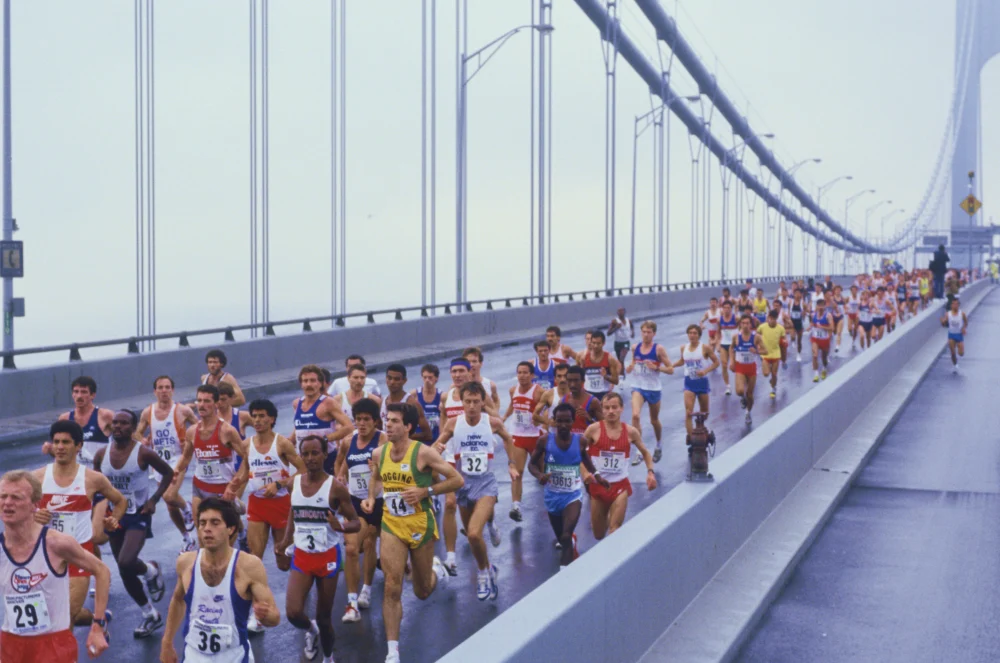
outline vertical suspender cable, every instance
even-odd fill
[[[541,35],[531,34],[530,67],[530,106],[529,110],[530,128],[529,207],[529,257],[530,287],[529,294],[533,297],[535,293],[535,264],[536,260],[535,237],[536,193],[535,187],[536,155],[537,146],[535,118],[537,84],[536,83],[536,39],[539,46],[543,43]],[[538,23],[535,0],[528,0],[531,7],[531,15],[530,26]]]
[[[338,28],[338,9],[336,0],[332,1],[330,7],[330,168],[331,243],[331,315],[336,316],[339,312],[339,268],[340,262],[339,239],[338,150],[338,135],[339,131],[338,116],[338,51],[339,45]]]
[[[436,144],[436,56],[437,52],[436,41],[436,27],[437,23],[436,0],[431,0],[431,66],[431,130],[430,149],[431,155],[430,212],[430,295],[432,310],[436,303]]]
[[[428,80],[427,63],[427,51],[428,47],[427,38],[427,0],[421,0],[421,259],[420,263],[421,275],[421,306],[426,308],[427,302],[427,191],[428,174],[427,133],[428,110],[427,105],[427,84]]]
[[[148,227],[147,237],[148,253],[147,304],[148,318],[147,333],[156,334],[156,261],[155,202],[155,72],[154,41],[155,29],[153,0],[147,0],[147,141],[148,215],[147,219]],[[155,349],[155,340],[149,343],[150,349]]]
[[[347,227],[346,186],[347,182],[346,167],[347,144],[346,121],[347,111],[346,66],[346,0],[341,0],[339,29],[340,59],[340,98],[341,102],[340,117],[340,180],[341,244],[341,259],[340,263],[341,275],[341,312],[346,315],[347,272],[346,268],[347,256]]]
[[[257,130],[257,0],[249,0],[249,143],[250,207],[249,211],[250,221],[250,323],[254,325],[259,322],[258,307],[259,298],[258,279],[258,202],[257,169],[258,165]],[[251,327],[251,337],[257,337],[256,327]]]
[[[142,125],[140,96],[141,82],[140,51],[140,32],[142,5],[137,1],[134,6],[134,127],[135,161],[134,165],[135,177],[135,251],[136,273],[136,335],[142,335],[144,323],[143,291],[143,232],[144,208],[142,198],[142,183],[141,132]]]
[[[262,48],[261,75],[261,101],[262,111],[261,115],[262,163],[262,242],[263,246],[262,257],[263,277],[262,275],[263,304],[262,317],[264,322],[270,322],[270,281],[269,212],[269,0],[262,0],[262,19],[261,42]]]

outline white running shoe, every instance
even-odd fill
[[[458,576],[457,562],[446,562],[448,561],[442,563],[442,568],[446,571],[448,575],[453,576]]]
[[[318,640],[319,632],[318,627],[315,621],[312,621],[310,629],[306,631],[305,637],[304,654],[308,660],[312,660],[317,656],[319,651],[318,646]]]
[[[432,564],[432,569],[437,577],[439,581],[444,580],[448,574],[445,566],[437,556],[434,556]],[[457,568],[456,570],[456,576],[457,574]]]
[[[250,616],[248,620],[247,628],[248,632],[255,633],[262,633],[265,631],[265,627],[258,621],[255,615],[251,612]]]
[[[499,588],[498,585],[498,568],[495,564],[491,564],[489,571],[490,591],[489,596],[490,600],[497,600]]]
[[[348,602],[342,620],[343,623],[353,623],[358,622],[362,619],[358,608]]]
[[[748,426],[752,424],[752,418],[750,412],[748,411],[745,417],[745,422]]]
[[[726,387],[725,391],[725,395],[731,395],[731,390],[730,385],[727,384]]]
[[[400,663],[400,657],[398,652],[389,652],[385,660],[385,663]]]
[[[491,581],[488,572],[480,572],[477,581],[477,599],[480,601],[484,601],[489,598],[492,592]]]
[[[491,542],[494,547],[498,547],[502,541],[501,534],[499,530],[494,521],[489,521],[487,524],[489,532]]]
[[[368,587],[363,587],[359,594],[357,604],[360,609],[369,609],[371,602],[371,589]]]
[[[797,357],[797,363],[801,363],[802,361],[802,359],[801,354],[798,354]]]

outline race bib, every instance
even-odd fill
[[[16,635],[34,635],[47,632],[52,628],[46,600],[42,591],[35,591],[24,594],[13,594],[4,596],[6,613],[5,624],[6,628]]]
[[[585,388],[588,392],[595,393],[599,393],[605,390],[605,378],[600,373],[595,371],[586,373],[586,384]]]
[[[190,629],[185,640],[187,646],[195,650],[203,656],[213,656],[228,651],[234,644],[234,629],[231,625],[209,624],[197,619],[191,619],[189,623]]]
[[[215,479],[221,477],[221,471],[220,462],[217,460],[203,460],[197,462],[195,476],[200,479],[207,480]]]
[[[693,364],[685,364],[684,371],[685,378],[686,377],[694,379],[699,379],[697,373],[699,369]]]
[[[733,336],[735,331],[731,329],[725,329],[720,331],[721,340],[721,344],[726,345],[731,345]]]
[[[521,428],[530,428],[534,426],[532,419],[532,412],[520,410],[514,410],[515,421],[514,422],[516,427]]]
[[[754,355],[749,351],[738,351],[736,354],[736,359],[737,363],[748,364],[755,363]]]
[[[475,452],[464,452],[460,454],[461,470],[463,474],[471,476],[476,476],[485,474],[489,468],[489,463],[488,452],[484,451],[479,451]]]
[[[617,475],[626,471],[627,463],[626,453],[622,452],[605,451],[601,450],[598,459],[598,463],[597,470],[607,475]]]
[[[328,526],[325,524],[309,524],[295,523],[294,530],[294,543],[297,550],[302,550],[305,552],[321,552],[326,551],[329,547],[327,541]]]
[[[825,329],[817,327],[814,327],[812,333],[813,338],[821,340],[825,339],[829,336],[829,332]]]
[[[74,536],[77,523],[81,514],[77,513],[55,512],[51,512],[52,517],[49,523],[49,527],[54,530],[62,533],[66,533]]]
[[[371,471],[367,464],[350,466],[349,471],[349,489],[352,495],[359,499],[367,499],[371,477]]]
[[[123,494],[126,499],[127,506],[126,510],[126,514],[135,514],[137,510],[137,506],[133,495],[129,495]]]
[[[553,492],[574,492],[579,489],[580,479],[580,472],[578,464],[572,465],[564,465],[550,464],[548,467],[549,479],[546,486]]]
[[[392,516],[401,517],[411,516],[416,514],[415,508],[404,500],[401,492],[386,492],[384,495],[384,509],[388,511]]]

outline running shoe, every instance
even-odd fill
[[[818,383],[820,379],[818,374],[814,374],[812,382],[813,381],[814,383]]]
[[[179,554],[187,552],[197,551],[199,547],[197,540],[192,538],[182,544]]]
[[[798,354],[797,357],[797,363],[801,363],[802,361],[802,359],[801,354]]]
[[[490,590],[489,599],[492,600],[497,600],[499,588],[498,585],[498,568],[495,564],[491,564],[489,571]]]
[[[432,569],[437,577],[441,580],[445,579],[447,576],[447,570],[445,566],[437,556],[434,556],[432,562]],[[457,575],[457,568],[456,573]]]
[[[839,346],[836,346],[834,350],[835,354],[839,354]]]
[[[558,550],[561,550],[562,548],[561,542],[557,539],[556,539],[554,543],[554,547]]]
[[[776,392],[773,390],[771,390],[770,393],[770,397],[771,399],[775,399],[776,397]]]
[[[254,634],[259,634],[264,632],[265,628],[257,619],[255,615],[251,612],[250,616],[248,620],[247,629],[248,632]]]
[[[398,652],[389,652],[385,660],[385,663],[400,663],[400,656]]]
[[[490,520],[487,524],[491,542],[494,547],[498,547],[502,541],[501,534],[499,530],[494,521]]]
[[[145,616],[139,626],[135,628],[133,634],[135,639],[140,639],[152,636],[157,629],[163,625],[163,619],[159,612],[155,612],[151,615]]]
[[[741,409],[746,409],[747,405],[747,402],[745,397],[741,397],[740,400],[741,405]]]
[[[454,577],[458,575],[457,563],[453,561],[446,561],[441,564],[447,573],[447,574]]]
[[[821,379],[824,380],[827,378],[827,371],[825,370],[824,369],[821,373]]]
[[[488,572],[480,572],[478,576],[477,585],[477,600],[484,601],[489,598],[492,592],[492,583]]]
[[[654,451],[653,456],[654,463],[658,462],[661,460],[662,456],[662,449],[657,447]]]
[[[513,521],[518,522],[522,522],[522,515],[519,506],[513,505],[509,512],[509,516]]]
[[[315,621],[312,621],[310,629],[305,632],[304,654],[308,660],[313,660],[318,654],[318,638],[319,632],[318,627]]]
[[[348,602],[345,609],[345,612],[342,618],[342,623],[352,623],[359,622],[361,618],[360,613],[358,608]]]
[[[189,532],[193,531],[195,527],[195,523],[191,509],[189,504],[188,504],[182,514],[184,523],[185,529]]]
[[[147,566],[150,566],[156,569],[156,575],[151,579],[146,578],[145,582],[147,591],[152,602],[158,602],[162,599],[166,589],[160,568],[156,561],[147,562]]]
[[[725,395],[731,395],[731,389],[729,385],[727,383],[725,391]]]
[[[370,587],[363,587],[359,594],[357,604],[360,609],[367,609],[370,607],[371,599],[371,591]]]
[[[632,466],[636,466],[643,462],[643,459],[641,455],[637,454],[633,456],[631,464]]]
[[[746,416],[745,417],[745,422],[748,426],[752,424],[752,418],[750,412],[747,412]]]

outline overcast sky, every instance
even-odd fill
[[[816,156],[824,163],[803,167],[800,179],[811,187],[843,174],[855,179],[835,186],[824,199],[839,218],[845,197],[867,187],[879,190],[852,209],[852,227],[860,232],[864,207],[886,197],[911,210],[923,195],[943,130],[952,87],[954,3],[937,0],[808,2],[797,0],[667,0],[664,5],[724,88],[747,112],[756,131],[776,133],[775,150],[785,163]],[[26,277],[16,283],[16,295],[26,297],[28,317],[18,321],[16,343],[23,346],[126,335],[135,331],[133,3],[123,0],[90,3],[14,1],[14,210],[26,248]],[[248,3],[171,0],[156,9],[156,175],[159,332],[242,322],[249,318]],[[420,299],[420,1],[382,0],[348,4],[348,310],[418,303]],[[272,319],[330,313],[329,1],[271,2],[270,124]],[[469,89],[469,293],[473,298],[527,293],[529,285],[529,36],[513,37]],[[604,71],[599,33],[572,0],[555,2],[553,180],[554,290],[563,291],[603,285],[604,173]],[[454,297],[454,1],[438,0],[438,300]],[[618,283],[627,282],[633,117],[650,109],[648,89],[622,61],[618,89]],[[688,280],[690,160],[686,138],[675,121],[672,161],[670,280]],[[469,50],[530,19],[531,0],[470,0]],[[984,148],[1000,148],[1000,128],[987,120],[1000,110],[1000,72],[992,62],[983,74]],[[630,0],[622,0],[624,29],[652,59],[659,57],[652,29]],[[650,145],[640,145],[639,238],[651,237]],[[651,252],[640,247],[637,282],[651,281]],[[994,160],[986,159],[984,191],[988,214]],[[696,89],[675,66],[678,93],[691,95]],[[713,206],[713,246],[719,246],[719,200]],[[730,130],[718,119],[712,130],[731,142]],[[713,194],[721,190],[715,165]]]

